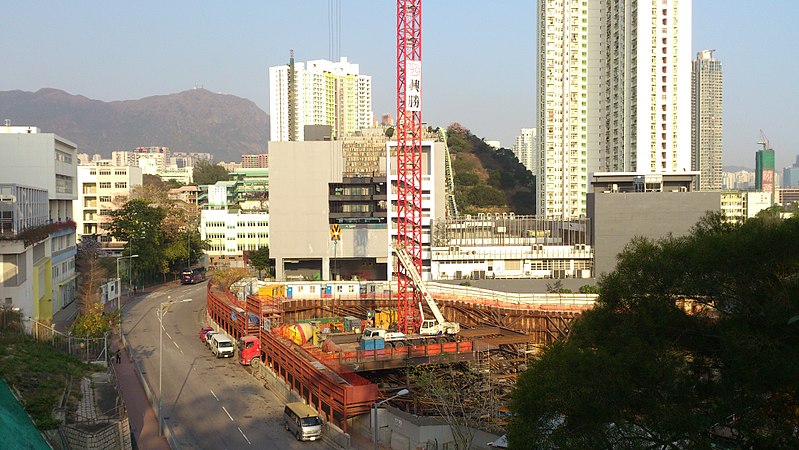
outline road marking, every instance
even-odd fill
[[[172,338],[171,335],[167,332],[164,333],[168,336],[168,337],[171,341]]]
[[[222,408],[228,416],[232,422],[233,420],[234,422],[234,420],[230,414],[223,405]]]
[[[248,438],[247,437],[241,429],[240,427],[237,427],[240,432],[244,438],[248,443],[248,444],[252,445]]]
[[[210,390],[211,393],[217,401],[219,401],[218,397],[216,395],[213,390]]]
[[[173,343],[176,347],[177,348],[180,350],[180,348],[177,343],[173,341]]]

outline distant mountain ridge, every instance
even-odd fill
[[[746,167],[740,166],[723,166],[723,172],[738,172],[743,171],[754,172],[754,169]]]
[[[0,125],[5,118],[13,125],[38,127],[44,132],[54,133],[77,144],[79,153],[99,153],[109,158],[113,150],[127,150],[142,146],[165,146],[176,152],[210,152],[216,160],[239,161],[242,154],[266,152],[269,130],[269,116],[252,101],[231,95],[218,94],[199,88],[172,94],[146,97],[141,99],[106,102],[68,93],[57,89],[45,88],[35,92],[15,91],[0,91]]]

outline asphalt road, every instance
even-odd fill
[[[233,358],[216,359],[199,339],[198,333],[205,317],[206,297],[206,283],[192,286],[179,286],[160,290],[136,301],[123,311],[123,327],[132,355],[139,363],[148,382],[157,396],[159,388],[159,331],[157,313],[160,303],[169,301],[177,302],[168,307],[163,320],[161,386],[163,397],[164,420],[171,428],[180,449],[220,449],[260,448],[269,449],[328,449],[323,442],[297,442],[282,426],[283,403]],[[191,302],[180,302],[189,298]]]

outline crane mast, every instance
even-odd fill
[[[397,147],[397,244],[407,252],[417,273],[422,274],[422,157],[421,78],[421,55],[422,37],[421,16],[422,0],[397,0],[397,123],[396,127]],[[418,330],[421,320],[421,312],[418,305],[423,298],[407,268],[397,263],[395,270],[398,286],[397,292],[398,302],[398,329],[406,334]]]

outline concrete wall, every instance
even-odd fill
[[[598,277],[613,270],[617,262],[616,258],[633,237],[639,236],[654,239],[665,237],[670,234],[677,236],[688,234],[693,226],[709,211],[719,212],[721,196],[719,192],[652,192],[648,193],[592,193],[588,195],[588,215],[593,224],[593,242],[595,246],[595,273]]]
[[[63,426],[61,429],[70,448],[75,449],[97,450],[112,449],[116,449],[127,450],[132,448],[132,444],[129,421],[125,418],[117,421],[95,431],[91,431],[85,430],[78,426]]]
[[[271,217],[270,230],[270,254],[276,261],[276,280],[285,280],[283,265],[284,259],[319,259],[332,257],[334,250],[329,233],[329,191],[328,184],[332,182],[341,182],[341,172],[343,165],[341,142],[270,142],[270,213]],[[323,278],[329,279],[328,264],[323,264],[324,271]],[[340,245],[338,251],[340,257],[343,250]]]

